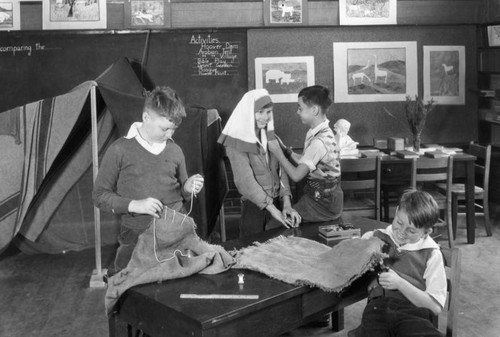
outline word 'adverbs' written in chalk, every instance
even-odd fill
[[[223,40],[211,34],[205,35],[198,34],[200,35],[192,35],[189,44],[197,46],[193,60],[193,76],[230,76],[238,73],[240,42],[223,41]]]

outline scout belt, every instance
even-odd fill
[[[319,200],[320,198],[330,196],[332,192],[336,190],[340,182],[340,178],[336,176],[336,178],[324,180],[314,179],[307,179],[306,181],[308,189],[306,189],[311,196],[316,200]]]

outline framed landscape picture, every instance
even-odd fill
[[[367,42],[333,43],[334,83],[335,102],[363,102],[386,101],[405,101],[407,95],[414,96],[418,93],[417,50],[417,43],[413,41],[399,41],[395,42]]]
[[[139,28],[143,29],[154,28],[167,28],[171,27],[171,9],[170,2],[166,0],[132,0],[130,1],[125,1],[124,6],[124,23],[127,28]]]
[[[424,55],[423,72],[424,90],[424,101],[428,101],[432,98],[436,104],[449,105],[465,105],[465,46],[423,46]]]
[[[20,5],[18,0],[14,0],[12,1],[0,1],[0,30],[20,30]]]
[[[298,57],[277,57],[255,58],[255,70],[256,88],[263,88],[268,90],[274,103],[293,102],[297,102],[298,94],[301,89],[308,86],[314,85],[315,80],[314,65],[314,56],[302,56]]]
[[[397,0],[339,0],[339,21],[340,25],[378,25],[397,24]]]
[[[106,0],[44,0],[42,3],[42,7],[43,29],[105,29],[107,25]]]
[[[307,0],[264,0],[263,6],[264,14],[264,21],[265,25],[272,26],[301,25],[306,25],[308,21],[308,5]]]

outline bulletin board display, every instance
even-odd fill
[[[418,94],[423,97],[423,46],[461,45],[465,47],[465,105],[438,105],[428,117],[422,137],[423,143],[466,143],[477,138],[477,97],[471,89],[477,87],[476,40],[476,27],[465,25],[455,26],[401,26],[396,28],[383,26],[361,27],[330,27],[282,29],[252,29],[248,31],[248,62],[249,70],[248,85],[250,89],[255,88],[255,58],[314,57],[315,84],[328,86],[334,99],[334,65],[333,44],[340,42],[380,42],[415,41],[417,45],[416,51],[417,62]],[[404,114],[404,102],[371,102],[335,103],[331,106],[328,117],[332,125],[337,119],[344,118],[351,122],[350,136],[361,145],[373,145],[373,138],[383,139],[391,136],[406,137],[410,135]],[[294,102],[274,104],[275,131],[287,144],[296,147],[302,147],[307,127],[302,124],[296,113],[298,105]]]

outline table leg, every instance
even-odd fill
[[[466,214],[467,236],[467,244],[474,244],[475,240],[475,217],[474,194],[475,175],[474,168],[474,161],[466,161],[466,196],[465,194],[466,201]]]
[[[124,322],[119,319],[118,318],[116,314],[111,314],[109,317],[108,321],[109,327],[109,337],[130,337],[128,324]]]
[[[340,309],[331,313],[332,331],[336,332],[340,331],[344,329],[344,309]]]

